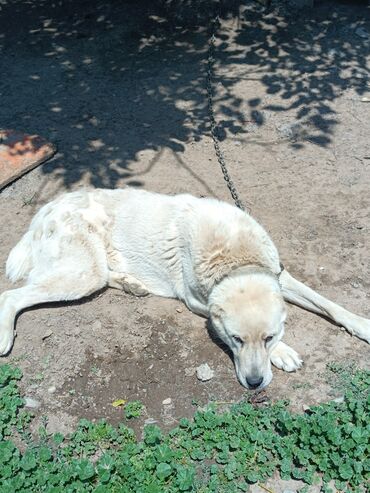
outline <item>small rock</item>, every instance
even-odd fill
[[[172,399],[170,398],[168,398],[162,401],[163,406],[164,405],[170,405],[172,403]]]
[[[182,313],[183,312],[182,308],[178,307],[177,306],[176,310],[178,313]]]
[[[350,283],[353,288],[359,288],[360,286],[360,284],[356,282],[352,282]]]
[[[35,399],[34,399],[30,397],[25,397],[25,407],[29,408],[36,409],[40,407],[41,403]]]
[[[279,126],[277,128],[281,138],[292,139],[302,138],[307,132],[304,126],[300,123],[296,121],[293,122],[287,123],[286,123]]]
[[[144,424],[147,425],[154,424],[158,422],[156,420],[152,418],[149,418],[145,420]]]
[[[196,373],[198,380],[203,381],[207,381],[213,378],[214,376],[214,372],[209,366],[207,363],[197,366]]]
[[[360,37],[364,39],[368,39],[369,37],[369,33],[362,27],[360,27],[355,30],[355,34]]]
[[[49,394],[52,394],[56,392],[56,388],[53,384],[52,386],[50,386],[47,390]]]
[[[42,339],[43,340],[44,340],[50,337],[53,333],[53,331],[49,329],[50,330],[48,330],[43,334]]]
[[[100,320],[97,320],[92,324],[91,329],[94,331],[100,331],[102,327],[102,324]]]
[[[344,396],[340,396],[334,399],[332,400],[337,403],[341,403],[344,402]]]

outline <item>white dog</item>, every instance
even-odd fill
[[[286,311],[284,299],[329,318],[360,338],[370,343],[370,321],[355,315],[324,298],[289,275],[286,270],[281,270],[277,249],[264,229],[246,213],[226,203],[211,199],[199,199],[189,195],[167,196],[128,188],[121,190],[84,190],[66,194],[41,208],[33,220],[28,231],[10,253],[6,267],[7,276],[13,281],[27,279],[24,287],[4,292],[0,297],[0,354],[7,354],[13,345],[15,316],[19,311],[36,304],[79,299],[107,286],[122,289],[137,296],[152,294],[180,299],[194,312],[210,318],[219,336],[233,352],[237,376],[241,384],[250,389],[262,389],[272,380],[271,363],[287,371],[297,370],[303,364],[296,352],[282,341]]]

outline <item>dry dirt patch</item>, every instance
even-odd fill
[[[4,275],[4,265],[10,249],[20,239],[36,210],[57,194],[87,184],[99,186],[137,186],[165,193],[189,192],[230,200],[215,159],[208,131],[204,64],[207,47],[207,28],[187,25],[175,29],[170,10],[157,12],[153,3],[140,12],[130,4],[67,2],[53,8],[49,1],[34,7],[19,1],[12,6],[19,14],[19,30],[10,30],[11,9],[7,4],[0,13],[0,53],[8,75],[0,81],[2,125],[39,133],[58,145],[58,154],[49,162],[0,192],[0,290],[11,288]],[[369,92],[368,71],[369,40],[356,34],[358,27],[370,33],[366,7],[328,3],[298,18],[278,14],[264,15],[252,9],[237,19],[232,12],[225,13],[217,45],[216,113],[227,161],[243,198],[250,204],[254,216],[266,226],[278,246],[287,268],[319,291],[356,312],[369,316],[369,155],[369,105],[361,101]],[[157,298],[138,299],[107,289],[88,300],[68,305],[47,306],[27,311],[18,318],[15,348],[5,360],[19,365],[24,373],[23,392],[40,403],[37,414],[48,416],[51,429],[71,429],[78,417],[121,419],[122,410],[110,406],[115,399],[142,400],[147,411],[140,424],[150,418],[167,427],[193,412],[192,398],[202,403],[209,401],[232,402],[244,398],[246,391],[237,383],[230,357],[210,338],[204,320],[188,312],[179,302]],[[366,367],[370,356],[369,347],[323,319],[290,306],[285,340],[301,353],[306,366],[294,375],[274,370],[274,379],[267,392],[272,399],[289,398],[295,408],[333,398],[323,374],[327,362],[353,360]],[[193,369],[206,361],[216,374],[210,382],[198,382]]]

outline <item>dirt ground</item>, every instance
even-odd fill
[[[56,157],[0,192],[0,292],[11,287],[5,276],[5,260],[40,206],[62,192],[83,186],[120,187],[128,185],[171,194],[182,192],[231,200],[219,170],[209,132],[205,86],[208,27],[214,3],[199,2],[197,12],[186,2],[40,1],[0,0],[0,126],[42,135],[58,146]],[[369,95],[370,9],[358,2],[327,2],[300,14],[282,9],[264,13],[251,2],[231,2],[222,14],[216,52],[215,106],[222,146],[234,180],[244,201],[272,236],[288,269],[297,277],[354,312],[370,317],[370,284],[370,142]],[[212,400],[231,403],[245,398],[247,391],[237,383],[231,358],[209,335],[205,320],[190,313],[179,301],[150,297],[140,300],[115,290],[107,290],[80,302],[39,307],[25,311],[17,320],[17,336],[12,353],[1,361],[18,364],[25,374],[21,385],[25,395],[38,401],[37,417],[47,416],[50,431],[70,431],[79,417],[104,418],[117,423],[123,411],[110,405],[116,399],[141,400],[147,409],[138,426],[148,419],[168,427],[194,412],[193,399],[202,404]],[[305,367],[293,375],[276,370],[267,394],[271,399],[290,398],[294,409],[334,397],[324,375],[326,363],[354,361],[364,367],[369,363],[370,347],[324,319],[290,305],[285,340],[303,356]],[[194,368],[206,361],[216,376],[208,382],[197,381]],[[171,397],[171,405],[161,403]]]

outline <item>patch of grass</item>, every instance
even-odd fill
[[[28,441],[20,448],[14,444],[14,430],[24,430],[28,423],[22,409],[23,403],[17,384],[22,375],[18,369],[5,365],[0,368],[0,492],[7,493],[32,491],[53,493],[66,492],[125,493],[176,493],[181,492],[214,493],[234,493],[246,491],[251,483],[262,483],[278,471],[283,479],[301,479],[308,485],[320,483],[322,491],[326,493],[330,491],[328,484],[333,480],[338,491],[349,492],[364,492],[369,483],[370,465],[370,428],[368,423],[370,406],[368,387],[370,373],[365,371],[355,372],[342,402],[332,402],[311,408],[303,415],[293,414],[288,411],[286,401],[263,408],[255,408],[248,401],[233,405],[227,412],[219,413],[216,405],[196,411],[192,420],[182,419],[177,427],[165,434],[155,425],[145,426],[143,440],[137,440],[133,431],[124,425],[114,427],[103,420],[97,423],[81,420],[76,431],[66,438],[60,433],[50,435],[44,426],[40,427],[38,440]],[[135,415],[141,412],[140,402],[133,402],[131,412]]]
[[[296,390],[300,389],[305,390],[312,389],[312,385],[310,383],[306,382],[302,383],[297,383],[292,385],[292,388]]]
[[[95,365],[94,365],[90,368],[90,372],[96,375],[99,373],[99,368]]]
[[[332,388],[334,393],[343,395],[346,393],[351,392],[361,397],[361,394],[367,393],[370,386],[370,372],[359,368],[353,361],[345,363],[332,362],[327,364],[326,380]]]
[[[139,401],[131,401],[124,405],[124,407],[125,417],[128,419],[137,418],[141,416],[143,408],[143,404]]]

